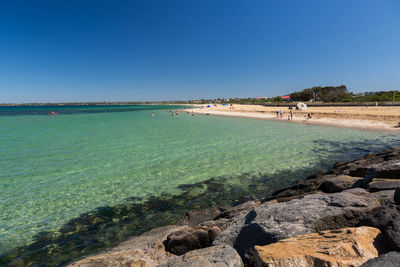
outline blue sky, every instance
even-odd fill
[[[351,91],[357,92],[399,89],[400,81],[400,2],[380,0],[317,0],[313,1],[263,0],[242,1],[232,0],[121,0],[117,1],[85,0],[14,1],[0,0],[0,103],[91,101],[126,101],[195,99],[204,98],[274,96],[318,85],[347,85]]]

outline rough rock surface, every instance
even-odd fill
[[[381,164],[375,164],[371,166],[374,172],[374,177],[379,178],[391,178],[400,179],[400,158],[396,158],[385,162]]]
[[[385,191],[381,191],[370,193],[371,194],[366,194],[363,196],[375,198],[380,200],[382,202],[393,202],[394,196],[394,194],[395,190],[383,190]]]
[[[356,228],[346,228],[305,235],[301,235],[294,238],[285,239],[273,244],[265,246],[255,246],[258,260],[256,265],[263,266],[295,266],[299,267],[314,266],[336,266],[347,267],[358,266],[369,260],[378,256],[379,250],[376,246],[379,245],[380,233],[379,229],[368,227],[360,227]]]
[[[400,205],[397,205],[391,202],[387,201],[384,205],[380,207],[375,209],[367,215],[365,219],[360,224],[378,228],[379,228],[385,236],[388,241],[390,242],[393,249],[400,250]]]
[[[394,201],[396,204],[400,204],[400,187],[396,189],[394,195]]]
[[[328,193],[333,193],[340,192],[344,190],[352,188],[354,184],[358,182],[361,179],[359,178],[346,175],[339,175],[332,178],[329,178],[321,184],[320,188],[323,192]]]
[[[234,247],[242,257],[251,248],[255,245],[265,245],[270,244],[282,239],[293,237],[302,234],[306,234],[318,231],[356,226],[364,216],[375,208],[379,207],[380,203],[377,199],[349,193],[342,192],[333,194],[314,194],[305,196],[303,199],[297,199],[281,203],[264,204],[254,209],[244,216],[238,216],[230,225],[226,230],[219,234],[214,242],[215,245],[228,244]]]
[[[139,236],[131,238],[111,250],[92,256],[90,256],[82,260],[70,264],[69,266],[89,267],[106,266],[138,266],[142,267],[153,266],[166,263],[178,256],[165,251],[163,243],[167,236],[174,232],[188,229],[188,226],[168,226],[154,229]]]
[[[215,246],[192,251],[187,253],[182,256],[176,258],[170,262],[160,266],[177,267],[184,267],[188,266],[195,267],[242,267],[243,263],[238,253],[231,247],[227,245],[222,245],[220,246]]]
[[[218,227],[212,226],[213,227],[201,226],[203,227],[188,228],[177,231],[170,234],[164,242],[165,249],[169,252],[176,255],[180,255],[184,254],[189,251],[202,248],[209,247],[212,243],[217,235],[221,231]]]
[[[350,162],[338,162],[327,172],[320,172],[288,187],[277,191],[261,203],[257,201],[249,201],[235,207],[215,207],[203,210],[188,212],[178,224],[184,226],[170,226],[155,229],[137,237],[132,238],[112,249],[74,263],[71,266],[211,266],[242,266],[243,262],[248,265],[257,265],[261,252],[265,247],[274,248],[277,254],[284,251],[290,260],[285,260],[279,255],[270,258],[270,264],[265,259],[264,264],[276,266],[303,266],[310,261],[317,266],[358,266],[368,259],[377,255],[368,240],[375,238],[374,248],[381,253],[387,250],[400,250],[400,164],[400,148],[395,148],[376,154],[371,153],[360,159]],[[390,253],[369,262],[362,266],[384,266],[378,263],[385,262],[384,267],[397,261],[400,253]],[[320,247],[314,248],[310,245],[316,240]],[[346,230],[337,230],[346,227],[360,227]],[[344,259],[346,254],[355,265],[350,264],[348,259]],[[378,228],[382,234],[378,234],[374,228]],[[319,233],[326,230],[335,230]],[[335,239],[338,243],[333,245]],[[266,246],[261,248],[253,246]],[[373,228],[358,226],[369,226]]]
[[[362,267],[400,267],[400,253],[398,252],[390,252],[380,256],[377,258],[372,259],[360,266]]]
[[[384,190],[393,190],[399,187],[400,187],[400,179],[385,179],[375,178],[368,184],[367,188],[372,192]]]

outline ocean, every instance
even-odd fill
[[[365,154],[400,144],[398,135],[381,132],[263,120],[200,115],[183,112],[171,114],[170,110],[181,109],[182,106],[144,105],[124,106],[90,106],[32,106],[0,107],[0,262],[7,262],[18,256],[29,252],[30,261],[54,265],[67,262],[74,258],[112,245],[131,235],[139,234],[154,227],[174,223],[188,210],[204,208],[217,205],[234,205],[250,199],[262,199],[274,191],[316,172],[330,167],[337,161],[348,161]],[[52,110],[59,115],[48,115]]]

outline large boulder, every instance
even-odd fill
[[[400,250],[400,206],[394,203],[389,201],[385,201],[384,205],[375,209],[368,214],[365,219],[361,221],[361,224],[373,227],[379,228],[385,236],[390,243],[393,249]]]
[[[176,226],[173,225],[154,229],[139,236],[131,238],[112,249],[86,258],[68,265],[74,267],[84,267],[113,266],[133,266],[148,267],[166,263],[178,256],[176,256],[166,251],[163,242],[167,237],[169,235],[174,232],[189,229],[189,226]]]
[[[378,207],[380,203],[377,199],[361,195],[357,195],[346,192],[331,194],[316,194],[308,195],[301,199],[297,199],[287,202],[263,204],[255,208],[247,214],[236,217],[224,231],[217,236],[213,244],[215,245],[228,244],[232,246],[238,251],[241,256],[245,256],[246,252],[255,245],[267,245],[278,241],[282,239],[294,237],[301,234],[306,234],[326,230],[356,226],[367,213]]]
[[[219,246],[215,246],[197,250],[191,251],[165,264],[160,266],[167,267],[184,267],[188,266],[195,267],[242,267],[243,263],[238,253],[231,247],[227,245],[223,245]]]
[[[387,179],[375,178],[368,184],[367,188],[372,192],[386,190],[393,190],[400,186],[400,179]]]
[[[211,227],[203,226],[192,228],[192,227],[184,229],[171,233],[164,242],[165,249],[169,252],[176,255],[180,255],[184,254],[189,251],[202,248],[209,247],[212,243],[217,235],[221,230],[217,227],[213,226]]]
[[[374,158],[363,159],[352,162],[354,163],[348,167],[350,167],[348,171],[347,170],[348,175],[358,177],[362,177],[366,175],[373,167],[385,162],[385,159],[382,157],[372,157]]]
[[[359,166],[351,168],[347,173],[351,176],[364,177],[364,185],[372,181],[373,178],[399,179],[400,179],[400,157],[396,157],[386,161],[382,158],[379,158],[381,162],[370,164],[363,164]]]
[[[400,179],[400,158],[395,158],[397,159],[392,159],[381,164],[375,164],[372,166],[375,173],[375,177],[378,178],[393,178]]]
[[[361,179],[359,178],[346,175],[339,175],[334,177],[333,177],[326,180],[321,184],[320,188],[323,192],[328,193],[335,193],[340,192],[344,190],[352,188],[354,184],[355,184]]]
[[[264,246],[255,246],[255,249],[257,258],[254,265],[265,266],[294,266],[298,267],[319,266],[334,266],[349,267],[358,266],[371,259],[377,257],[380,251],[380,242],[384,243],[380,234],[379,229],[368,227],[360,227],[356,228],[345,228],[337,230],[321,231],[323,232],[305,235],[301,235],[296,237],[282,240],[276,243]]]
[[[360,266],[362,267],[400,267],[400,253],[398,252],[394,252],[394,251],[382,255],[377,258],[372,259]]]

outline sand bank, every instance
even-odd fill
[[[400,107],[379,106],[367,107],[309,107],[307,111],[293,110],[294,114],[293,118],[290,122],[325,125],[364,129],[381,130],[400,133],[400,129],[395,127],[400,121]],[[205,105],[196,105],[197,109],[193,109],[195,113],[203,114],[229,116],[276,120],[289,122],[288,117],[291,111],[286,107],[268,107],[257,105],[244,105],[234,104],[232,106],[223,106],[219,104],[216,106],[210,104],[209,108]],[[282,119],[276,114],[283,110]],[[312,119],[306,119],[308,113],[311,113]]]

